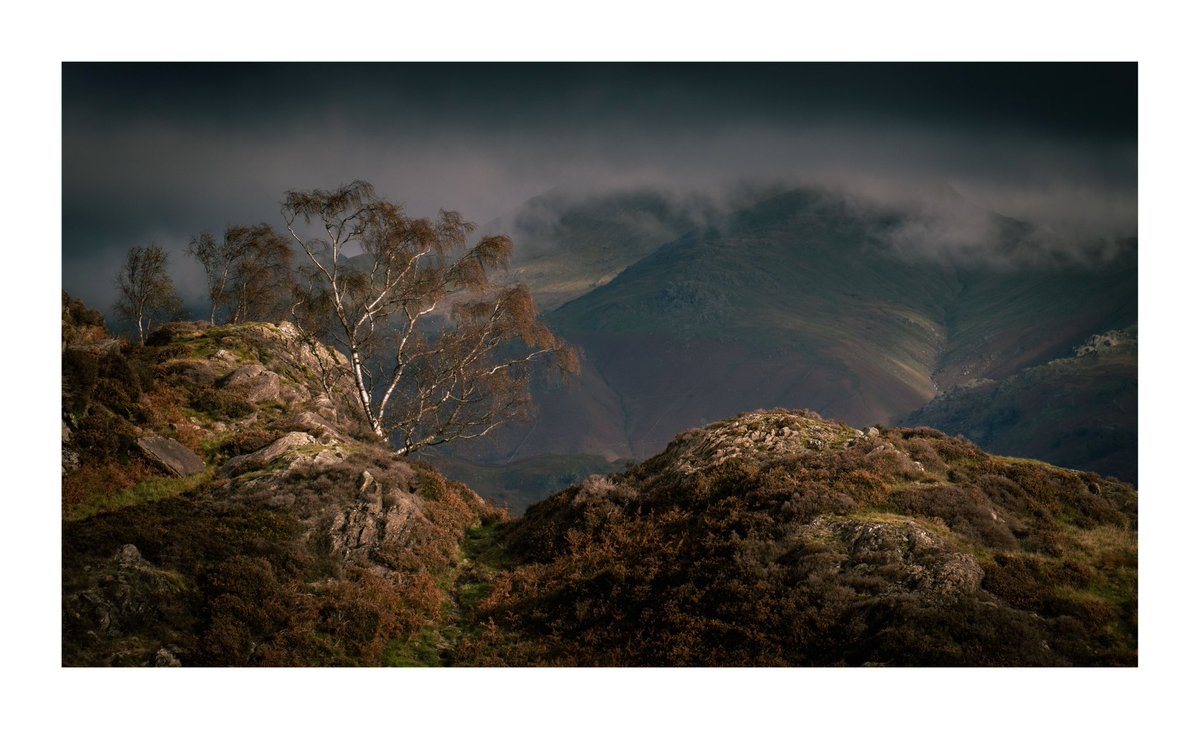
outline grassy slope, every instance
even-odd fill
[[[1031,457],[1069,467],[1115,476],[1131,483],[1137,480],[1137,346],[1136,339],[1121,345],[1028,368],[1007,378],[949,392],[902,419],[905,425],[927,425],[951,433],[960,433],[992,452]]]
[[[952,274],[925,263],[910,264],[887,252],[872,228],[837,203],[804,192],[781,195],[730,218],[723,227],[687,236],[663,247],[617,277],[611,284],[568,304],[549,316],[552,322],[586,350],[627,405],[627,427],[637,456],[643,457],[660,448],[674,432],[747,408],[774,405],[811,407],[854,422],[877,422],[926,402],[935,392],[928,377],[943,344],[942,305],[958,285]]]
[[[1055,358],[1069,355],[1075,345],[1093,334],[1129,326],[1137,321],[1136,251],[1130,250],[1108,265],[1073,270],[1011,271],[966,270],[960,275],[964,287],[947,311],[947,346],[933,375],[943,390],[976,378],[1000,379]]]

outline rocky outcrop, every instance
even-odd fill
[[[252,363],[238,368],[218,382],[219,387],[238,389],[251,402],[260,402],[279,398],[281,391],[279,375],[256,363]]]
[[[108,351],[116,341],[110,337],[104,326],[104,317],[97,311],[89,308],[63,290],[62,295],[62,351],[66,352],[68,348],[75,347],[90,351],[98,351],[94,349],[88,349],[99,345],[100,351]]]
[[[238,473],[257,468],[261,468],[299,449],[316,443],[316,439],[310,434],[303,432],[290,432],[269,445],[251,453],[233,458],[226,462],[222,470],[227,473]]]
[[[103,654],[98,663],[118,666],[181,665],[175,654],[180,649],[174,644],[184,638],[171,628],[171,612],[185,590],[178,574],[157,567],[145,559],[135,545],[125,544],[106,559],[91,561],[84,570],[70,573],[64,586],[63,611],[64,649],[70,644],[82,650],[102,646]]]
[[[186,323],[158,328],[146,345],[104,355],[91,351],[104,338],[72,336],[64,351],[63,468],[64,473],[63,658],[64,665],[192,666],[197,665],[381,665],[386,650],[437,619],[449,598],[444,584],[459,555],[465,532],[482,519],[501,516],[460,484],[449,482],[424,464],[411,465],[371,434],[341,398],[348,384],[333,373],[338,355],[306,338],[293,325],[250,323],[219,327]],[[188,482],[173,484],[169,498],[139,502],[155,490],[137,488],[149,473],[142,459],[173,475],[193,476]],[[138,504],[123,497],[132,488]]]
[[[166,471],[176,476],[187,477],[201,472],[206,468],[202,459],[192,451],[173,439],[157,436],[147,436],[137,440],[137,446],[146,458]]]
[[[944,594],[971,594],[980,588],[985,573],[973,556],[952,550],[943,538],[912,521],[899,524],[875,522],[847,521],[838,529],[849,558],[843,568],[861,574],[887,578],[890,591],[930,592]]]
[[[853,428],[803,412],[770,411],[746,414],[679,435],[664,452],[621,474],[591,478],[532,507],[505,532],[505,547],[523,563],[505,576],[479,616],[499,627],[492,651],[526,662],[529,650],[547,665],[1128,665],[1136,663],[1136,502],[1130,486],[1045,465],[990,456],[967,441],[929,429]]]
[[[667,468],[683,474],[691,474],[715,468],[733,459],[748,458],[759,461],[844,446],[863,436],[863,432],[841,424],[825,421],[802,412],[768,411],[743,414],[739,418],[722,421],[705,428],[681,433],[657,459]],[[876,436],[879,430],[871,428]]]
[[[319,441],[324,444],[330,444],[338,442],[343,442],[347,439],[343,434],[323,417],[313,412],[305,411],[296,416],[290,423],[292,428],[318,434]]]
[[[369,564],[373,555],[386,548],[402,550],[410,547],[418,535],[431,529],[432,525],[424,512],[421,499],[399,484],[383,485],[369,471],[363,470],[356,500],[333,519],[329,529],[330,553],[346,560]]]

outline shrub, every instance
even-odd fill
[[[283,431],[252,428],[239,431],[222,442],[218,449],[219,453],[226,457],[232,457],[260,450],[284,435]]]
[[[138,462],[122,464],[111,461],[103,461],[98,463],[85,463],[63,478],[62,497],[64,513],[69,512],[76,507],[134,488],[137,484],[151,475],[150,469]]]
[[[950,529],[969,540],[996,549],[1013,549],[1017,547],[1017,541],[1008,526],[997,514],[997,508],[988,501],[979,488],[943,487],[917,488],[898,491],[890,495],[888,503],[900,513],[941,518]]]
[[[255,406],[247,400],[245,396],[229,390],[213,388],[202,388],[192,395],[190,405],[195,410],[207,414],[215,419],[227,420],[241,418],[256,411]]]

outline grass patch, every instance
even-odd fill
[[[215,472],[215,468],[209,467],[204,471],[185,478],[155,477],[143,480],[131,489],[94,498],[83,503],[65,508],[63,516],[64,521],[71,522],[83,520],[99,514],[111,512],[129,507],[173,497],[191,491],[212,480]]]
[[[388,643],[383,658],[383,667],[438,667],[447,665],[445,653],[451,645],[444,632],[447,628],[426,627],[415,633],[405,640],[393,640]]]
[[[496,520],[489,523],[480,524],[469,529],[463,542],[463,551],[465,557],[479,566],[496,569],[501,569],[511,565],[512,559],[505,551],[499,541],[500,531],[504,522]]]

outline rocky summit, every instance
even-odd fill
[[[500,634],[479,655],[514,663],[610,665],[1129,665],[1137,663],[1137,563],[1136,494],[1128,484],[1037,462],[991,456],[965,440],[925,428],[855,428],[823,420],[813,412],[777,411],[751,413],[679,435],[663,453],[624,473],[586,481],[531,508],[523,519],[503,525],[501,540],[521,564],[505,572],[480,608],[478,619],[495,622]]]
[[[110,340],[93,314],[64,298],[63,399],[63,664],[102,666],[295,665],[818,665],[1137,665],[1137,495],[1126,483],[1035,461],[989,455],[968,441],[927,428],[854,428],[803,410],[755,411],[679,434],[661,453],[621,473],[591,476],[511,518],[424,462],[400,457],[370,431],[344,397],[349,385],[335,375],[338,354],[310,342],[291,324],[172,324],[155,331],[144,347]]]

